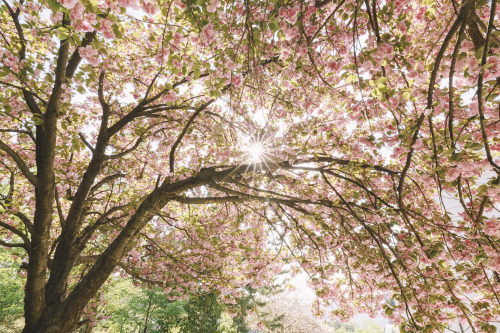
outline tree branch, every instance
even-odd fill
[[[0,220],[0,227],[2,227],[10,231],[21,238],[24,242],[23,244],[26,249],[29,250],[30,246],[30,241],[26,234],[25,234],[16,228],[4,222],[1,222]]]
[[[13,214],[13,215],[19,218],[23,223],[30,234],[32,234],[34,233],[33,224],[31,220],[24,214],[21,212],[17,212]]]
[[[89,143],[81,132],[79,133],[78,134],[78,135],[87,148],[89,148],[89,149],[94,155],[95,151],[95,150],[93,146]]]
[[[34,186],[36,187],[38,183],[38,181],[37,176],[30,171],[29,168],[24,161],[14,150],[10,148],[7,144],[0,140],[0,149],[6,152],[14,161],[28,181]]]
[[[47,104],[47,101],[46,101],[37,94],[36,93],[32,91],[17,85],[7,82],[0,80],[0,84],[1,84],[14,88],[18,89],[24,92],[32,95],[42,102],[43,104]]]
[[[140,136],[132,147],[125,150],[119,153],[112,155],[106,155],[105,157],[107,160],[118,159],[128,154],[136,149],[144,139],[143,140],[143,136]]]
[[[24,36],[23,29],[19,20],[19,16],[20,10],[18,9],[15,13],[6,0],[1,0],[7,8],[16,28],[17,33],[21,45],[21,49],[19,51],[19,61],[25,60],[26,56],[26,40]],[[41,110],[30,92],[23,90],[23,95],[29,109],[32,114],[41,114]],[[22,78],[26,73],[24,69],[22,71],[21,79],[20,77],[22,83],[26,83],[26,80]]]
[[[459,28],[462,22],[467,22],[469,16],[474,10],[474,0],[465,0],[463,5],[460,10],[459,14],[446,36],[436,57],[430,79],[428,92],[427,97],[427,108],[430,109],[432,108],[432,102],[435,82],[437,77],[437,73],[439,69],[441,61],[452,38],[456,32]]]
[[[482,95],[484,76],[484,71],[480,68],[480,73],[478,79],[477,95],[478,101],[478,107],[481,130],[481,133],[488,162],[495,168],[497,173],[500,173],[500,167],[493,160],[490,149],[486,132],[483,99]],[[496,0],[492,0],[489,22],[488,27],[486,34],[481,62],[481,66],[484,66],[486,63],[488,54],[489,42],[490,35],[493,29],[493,25],[495,16],[496,4]]]
[[[11,247],[9,248],[15,247],[19,247],[24,248],[28,251],[26,248],[26,245],[23,243],[9,243],[2,240],[0,240],[0,245],[7,247]]]
[[[115,179],[120,178],[125,176],[126,175],[121,173],[117,173],[109,176],[107,176],[95,184],[90,190],[89,195],[90,195],[93,193],[102,186],[114,180]]]
[[[200,113],[213,103],[216,99],[212,99],[198,107],[186,124],[176,140],[172,146],[170,151],[169,160],[170,173],[174,173],[174,167],[175,151],[177,147],[180,143],[187,132],[189,128],[189,127]]]
[[[199,204],[220,203],[224,203],[228,202],[233,203],[241,203],[247,200],[238,196],[213,197],[191,197],[179,196],[175,196],[173,200],[174,200],[181,203],[190,204]]]
[[[79,53],[79,47],[78,47],[77,47],[71,56],[66,67],[66,73],[65,75],[66,81],[71,80],[74,75],[82,58],[81,57]],[[81,46],[80,47],[85,47],[91,44],[95,38],[97,33],[95,30],[91,32],[87,32],[82,40]]]

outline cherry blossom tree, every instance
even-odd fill
[[[454,320],[469,324],[475,332],[493,331],[491,324],[500,318],[499,183],[500,118],[498,100],[500,68],[499,14],[495,0],[307,0],[295,1],[273,0],[95,0],[2,1],[0,13],[0,101],[0,188],[1,196],[0,245],[25,250],[21,274],[25,275],[25,332],[69,332],[89,322],[100,288],[112,274],[127,274],[145,283],[161,286],[172,298],[217,291],[226,302],[235,301],[244,285],[263,286],[289,261],[308,274],[317,295],[316,312],[345,320],[358,311],[385,314],[406,331],[441,331]]]
[[[255,311],[248,321],[252,327],[257,327],[261,332],[294,333],[334,333],[335,329],[320,318],[314,317],[310,310],[310,302],[306,302],[297,292],[276,294],[271,297],[262,297],[261,301],[265,301],[264,307]]]

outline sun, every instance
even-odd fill
[[[268,148],[265,142],[259,138],[244,138],[242,146],[242,152],[244,156],[247,163],[256,164],[254,163],[266,162],[266,157],[269,153]]]
[[[265,151],[263,144],[259,142],[255,142],[247,148],[250,161],[250,162],[255,163],[259,162],[263,160],[264,151]]]

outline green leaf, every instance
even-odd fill
[[[195,69],[193,73],[193,79],[195,79],[199,78],[201,74],[201,70],[199,69]]]
[[[358,81],[357,80],[357,76],[353,74],[350,74],[346,79],[346,83],[350,83]]]
[[[68,33],[69,32],[68,28],[64,27],[65,26],[61,26],[56,29],[59,33],[66,33],[64,32]]]
[[[62,27],[62,26],[57,28],[58,36],[59,39],[64,40],[68,38],[69,38],[70,32],[66,27]]]
[[[453,162],[455,162],[459,160],[460,158],[460,153],[456,153],[452,154],[449,160]]]
[[[430,258],[434,258],[438,255],[439,251],[435,250],[431,250],[433,251],[430,251],[429,256]]]
[[[41,114],[35,114],[32,116],[32,120],[36,126],[38,126],[42,124],[43,123],[43,119]]]
[[[209,96],[213,98],[218,98],[222,96],[221,92],[218,90],[212,90],[211,92],[210,90]]]
[[[385,93],[383,92],[387,92],[388,88],[387,90],[387,86],[381,83],[379,83],[377,89],[381,91],[379,92]]]
[[[82,41],[81,40],[80,36],[78,34],[75,34],[74,33],[73,38],[78,46],[81,46]]]
[[[5,67],[3,67],[1,71],[0,69],[0,77],[4,77],[8,75],[9,74],[9,70]]]
[[[476,58],[478,59],[482,59],[482,58],[484,47],[480,47],[475,53]]]
[[[443,157],[446,157],[451,155],[455,152],[455,148],[453,147],[451,148],[450,148],[443,152]]]
[[[116,38],[120,39],[124,38],[123,37],[122,33],[117,25],[113,25],[112,27],[113,33],[114,33]]]
[[[494,66],[494,64],[492,63],[488,63],[484,65],[480,68],[483,70],[489,69],[490,68]]]
[[[479,8],[487,4],[487,0],[478,0],[476,4],[476,8]]]
[[[392,315],[393,311],[394,310],[390,307],[386,307],[385,311],[384,311],[387,316],[388,316]]]
[[[55,0],[48,0],[47,2],[49,6],[50,9],[54,12],[59,12],[62,8],[62,6],[59,1]]]
[[[467,147],[467,148],[477,151],[483,149],[483,145],[480,143],[472,143],[472,144]]]

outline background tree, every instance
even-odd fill
[[[228,332],[223,330],[221,317],[222,313],[222,306],[218,301],[216,295],[211,294],[194,296],[188,300],[182,301],[171,301],[163,291],[158,289],[148,290],[146,287],[134,290],[139,292],[130,293],[130,290],[122,290],[118,293],[128,301],[117,307],[112,305],[104,307],[108,314],[109,319],[99,325],[102,327],[110,322],[114,324],[114,328],[118,328],[118,332],[136,332],[165,333],[184,332],[188,333],[207,332],[221,333]]]
[[[280,284],[276,279],[271,285],[262,287],[258,289],[252,288],[250,284],[243,288],[243,295],[238,299],[236,304],[232,305],[228,304],[227,306],[229,311],[234,315],[232,318],[238,333],[247,333],[251,330],[248,324],[248,316],[259,312],[261,316],[265,316],[267,319],[267,326],[271,328],[281,327],[281,322],[283,315],[278,315],[273,317],[271,313],[268,313],[263,310],[266,304],[265,299],[284,291],[286,287],[283,280]]]
[[[196,297],[192,297],[187,303],[184,308],[187,314],[187,316],[181,327],[181,331],[192,333],[213,332],[219,332],[219,325],[221,316],[222,308],[217,299],[217,296],[213,294],[207,294],[205,295],[200,295]]]
[[[450,321],[461,320],[476,331],[493,331],[491,324],[500,317],[500,268],[498,202],[500,198],[498,152],[500,143],[498,101],[500,67],[496,1],[456,0],[369,1],[353,0],[298,1],[84,0],[17,1],[3,0],[0,13],[0,101],[1,246],[25,251],[25,332],[68,332],[90,322],[94,296],[113,272],[130,275],[174,295],[221,293],[224,302],[241,296],[241,288],[252,282],[255,288],[267,284],[286,259],[307,272],[319,298],[315,310],[346,320],[357,310],[377,314],[387,297],[395,303],[383,311],[406,331],[443,330]],[[447,196],[455,197],[456,211],[451,211]]]

